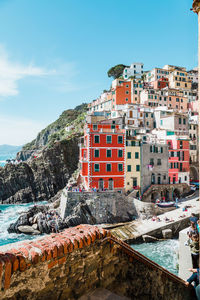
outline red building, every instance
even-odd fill
[[[90,121],[85,124],[83,143],[80,148],[81,177],[84,184],[86,190],[91,190],[89,189],[95,188],[99,190],[120,190],[124,189],[125,185],[125,131],[122,127],[122,118],[111,120],[95,121],[95,116],[93,119],[90,115]]]
[[[153,88],[156,89],[162,89],[169,86],[168,78],[163,77],[161,78],[160,78],[152,83],[153,84]]]
[[[172,184],[179,183],[185,183],[189,184],[189,140],[185,139],[179,139],[177,136],[177,139],[168,139],[167,141],[169,148],[169,183],[174,183]]]

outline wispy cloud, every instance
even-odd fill
[[[36,138],[38,132],[42,130],[47,124],[33,120],[29,120],[21,117],[17,118],[14,118],[10,116],[4,116],[0,115],[0,128],[4,128],[0,132],[0,144],[4,144],[21,145],[31,141],[32,139]]]
[[[83,85],[77,82],[76,77],[79,73],[76,64],[73,62],[66,62],[59,60],[52,61],[49,67],[40,67],[36,66],[31,62],[27,65],[17,62],[10,58],[4,46],[0,44],[0,98],[4,98],[10,96],[15,96],[19,94],[19,81],[26,78],[30,77],[34,77],[39,79],[41,84],[48,89],[52,89],[60,93],[64,93],[82,89]]]
[[[0,96],[2,97],[13,96],[19,94],[18,81],[26,77],[35,76],[40,76],[40,77],[54,74],[55,72],[56,71],[50,70],[51,71],[46,70],[43,68],[34,66],[32,63],[25,65],[22,64],[14,61],[11,61],[5,49],[1,44],[0,47]]]

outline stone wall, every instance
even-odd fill
[[[53,234],[34,241],[27,241],[9,246],[0,248],[0,282],[1,286],[0,299],[9,300],[68,300],[77,299],[88,292],[99,287],[105,288],[119,295],[123,295],[135,300],[160,300],[164,299],[169,300],[181,300],[192,299],[190,295],[190,289],[186,286],[184,281],[164,269],[143,256],[128,246],[117,240],[111,240],[110,233],[96,226],[85,225],[81,225],[74,228],[70,228],[58,234]]]
[[[114,223],[132,221],[137,215],[135,210],[133,198],[128,198],[123,194],[116,192],[68,192],[64,188],[61,198],[61,202],[60,206],[61,210],[61,216],[66,222],[70,226],[75,226],[81,224],[93,224]]]

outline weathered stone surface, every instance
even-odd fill
[[[1,288],[0,295],[0,299],[9,300],[44,300],[48,299],[57,300],[75,300],[99,287],[110,291],[115,294],[127,297],[136,300],[188,300],[193,299],[190,295],[190,290],[181,279],[171,274],[161,267],[157,266],[126,245],[126,249],[122,246],[104,239],[111,234],[97,226],[85,225],[81,225],[77,227],[66,229],[64,232],[44,237],[35,241],[27,241],[17,245],[16,249],[7,249],[5,254],[0,247],[1,255],[0,265],[3,276],[0,277]],[[21,262],[14,268],[15,260]],[[80,242],[81,237],[85,241],[83,246]],[[65,253],[62,248],[67,250]]]
[[[64,188],[68,180],[77,168],[79,155],[78,138],[75,138],[55,143],[52,148],[45,147],[35,158],[30,159],[26,162],[23,162],[16,165],[12,164],[7,164],[4,168],[0,168],[0,203],[26,203],[36,201],[48,200],[55,196],[57,192]]]
[[[61,215],[68,227],[75,226],[81,224],[90,224],[115,223],[131,221],[136,218],[137,213],[134,207],[134,202],[133,198],[126,197],[125,195],[115,192],[86,192],[82,193],[76,192],[68,192],[64,189],[61,198],[61,206],[60,204]]]
[[[33,227],[31,226],[25,225],[27,226],[18,226],[18,230],[23,233],[29,234],[33,234],[35,231]]]
[[[170,229],[166,229],[162,230],[162,232],[163,238],[167,239],[171,239],[172,237],[172,230]]]
[[[35,230],[37,230],[38,226],[37,223],[36,223],[32,225],[32,228]]]

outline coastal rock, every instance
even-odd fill
[[[38,226],[37,223],[36,223],[32,225],[32,228],[35,230],[37,230]]]
[[[52,214],[56,214],[57,212],[51,208],[50,209],[50,205],[45,205],[39,206],[35,205],[35,206],[31,208],[26,212],[21,215],[15,223],[10,224],[8,231],[10,233],[16,233],[37,234],[43,233],[50,234],[52,230],[50,222],[45,217],[47,213],[51,212]],[[64,222],[63,221],[58,219],[57,223],[58,229],[59,231],[69,226]]]
[[[18,228],[19,232],[27,234],[39,234],[41,233],[37,230],[36,230],[31,226],[25,225],[27,226],[19,226]]]
[[[34,158],[26,162],[23,162],[16,165],[12,164],[7,164],[4,168],[0,168],[0,200],[2,204],[19,203],[27,203],[35,201],[39,201],[48,200],[55,196],[57,192],[64,188],[68,180],[77,168],[78,164],[79,150],[77,137],[72,139],[56,143],[52,148],[46,148],[42,150],[40,156]]]

